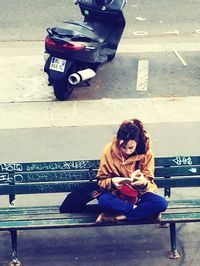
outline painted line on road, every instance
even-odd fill
[[[149,60],[139,60],[138,63],[137,81],[136,88],[137,91],[147,91],[148,86],[148,82],[149,66]]]
[[[173,31],[167,31],[163,33],[166,35],[179,35],[179,31],[177,30]]]
[[[174,53],[178,58],[184,66],[187,66],[187,64],[180,54],[179,53],[179,52],[172,48],[172,50]]]
[[[136,31],[132,33],[136,36],[147,36],[148,34],[148,32],[146,31]]]

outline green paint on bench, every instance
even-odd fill
[[[81,160],[79,161],[45,162],[29,163],[7,163],[0,164],[0,195],[9,195],[10,202],[19,194],[54,193],[69,192],[90,186],[95,189],[97,185],[95,178],[99,164],[99,160]],[[34,229],[80,227],[85,227],[98,226],[95,222],[99,213],[98,206],[90,203],[82,212],[69,214],[59,214],[59,206],[34,206],[16,207],[0,208],[0,231],[8,230],[11,232],[12,244],[12,255],[13,261],[17,259],[17,236],[16,231],[21,229],[25,230]],[[169,197],[171,194],[171,189],[193,187],[200,187],[200,156],[175,156],[177,157],[155,158],[155,181],[159,188],[164,188],[164,195]],[[176,241],[176,223],[189,222],[200,222],[200,199],[191,199],[169,200],[169,207],[161,216],[161,224],[166,223],[170,223],[171,253],[177,258]],[[159,223],[154,219],[145,219],[147,220],[136,221],[130,224],[150,224]],[[129,224],[125,221],[114,225],[126,225]],[[99,226],[114,226],[113,224],[103,224]]]

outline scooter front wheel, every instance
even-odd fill
[[[112,53],[114,54],[109,54],[108,57],[108,62],[110,62],[115,58],[116,54],[117,53]]]
[[[53,84],[54,93],[57,99],[63,101],[67,99],[69,97],[73,90],[74,86],[69,83],[68,81],[59,80],[55,80],[54,79]]]

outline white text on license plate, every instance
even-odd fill
[[[66,63],[66,60],[54,57],[52,57],[50,65],[50,69],[53,70],[60,72],[64,72],[65,67]]]

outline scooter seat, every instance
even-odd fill
[[[77,41],[89,42],[92,41],[100,43],[103,42],[103,39],[98,36],[94,31],[88,24],[89,23],[69,22],[65,22],[61,27],[57,27],[52,29],[52,32],[60,36],[66,37],[70,37],[72,40]]]

